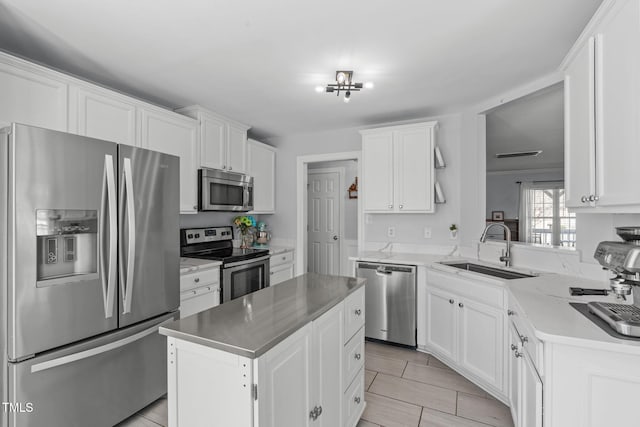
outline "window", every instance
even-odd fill
[[[556,182],[522,182],[521,187],[520,220],[520,231],[521,241],[551,246],[575,247],[576,218],[574,213],[570,213],[565,205],[565,198],[564,181]]]

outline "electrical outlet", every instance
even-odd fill
[[[388,227],[387,233],[388,237],[395,237],[395,227],[391,226],[392,227]]]
[[[426,239],[430,239],[432,236],[432,229],[429,227],[424,227],[424,238]]]

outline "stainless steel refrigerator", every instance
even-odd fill
[[[2,402],[10,402],[0,409],[3,426],[112,426],[166,393],[166,342],[157,332],[158,326],[176,317],[179,301],[179,158],[161,153],[70,134],[17,124],[0,131],[0,314]]]

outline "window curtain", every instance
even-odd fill
[[[519,227],[519,233],[520,241],[531,243],[542,243],[536,240],[533,231],[533,227],[535,214],[534,209],[534,202],[535,190],[554,190],[564,188],[564,181],[523,181],[520,185]]]
[[[530,190],[534,188],[534,182],[521,182],[520,187],[519,225],[519,240],[523,242],[532,243],[532,238],[531,227],[532,223],[531,219],[532,215],[533,198],[534,192]]]

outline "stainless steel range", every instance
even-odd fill
[[[181,229],[181,256],[221,261],[222,265],[221,272],[221,299],[223,303],[269,286],[270,255],[268,249],[246,249],[234,248],[232,243],[233,235],[233,229],[231,226]]]
[[[616,276],[610,279],[610,285],[613,293],[621,300],[626,300],[626,296],[630,295],[634,289],[640,288],[640,227],[616,227],[617,233],[625,242],[605,241],[600,243],[595,251],[594,258],[605,268],[613,272]],[[633,296],[633,304],[621,304],[597,302],[592,302],[588,304],[589,311],[605,321],[620,334],[636,337],[640,337],[640,292]]]

